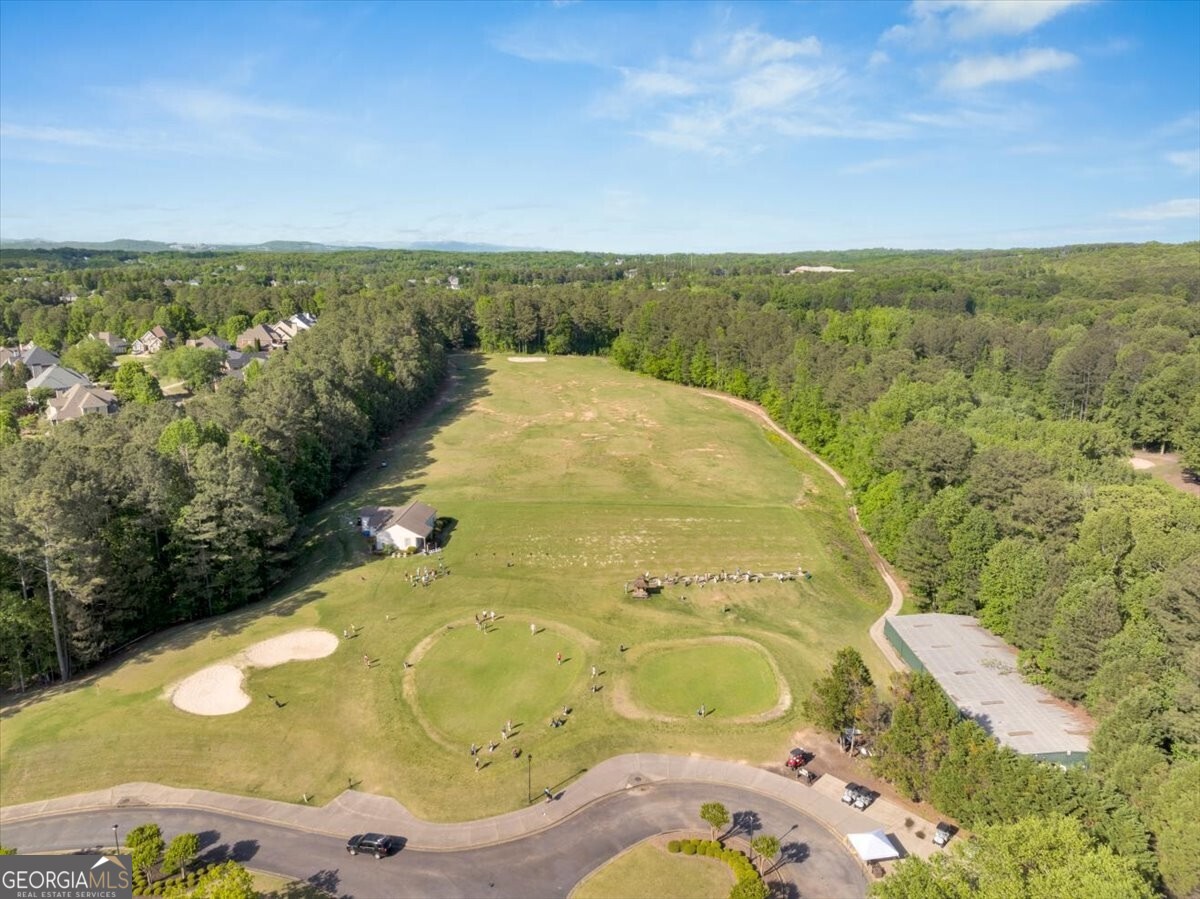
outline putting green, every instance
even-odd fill
[[[694,715],[702,704],[707,714],[728,718],[754,715],[770,711],[780,699],[779,679],[764,649],[748,640],[712,638],[648,647],[638,659],[632,677],[632,698],[635,705],[652,714],[675,716]]]
[[[415,700],[426,723],[456,747],[501,740],[501,730],[510,718],[520,735],[539,736],[546,732],[551,718],[560,715],[564,706],[574,706],[586,697],[590,666],[580,640],[566,635],[563,629],[550,626],[531,635],[528,620],[500,617],[484,634],[471,621],[457,624],[436,637],[411,671],[415,678]],[[562,653],[561,666],[555,657]]]

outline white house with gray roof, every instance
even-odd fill
[[[359,510],[358,520],[360,529],[364,535],[373,539],[375,548],[380,551],[390,546],[404,551],[409,548],[423,550],[435,527],[437,514],[434,508],[426,504],[415,501],[404,507],[365,507]]]

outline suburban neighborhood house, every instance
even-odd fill
[[[267,351],[284,347],[299,333],[310,329],[316,324],[317,318],[310,313],[302,312],[272,324],[260,324],[251,327],[239,334],[235,342],[238,349],[263,350]]]
[[[186,346],[202,349],[215,350],[227,352],[231,349],[231,343],[218,336],[206,335],[201,337],[190,339],[186,341]]]
[[[426,504],[415,501],[404,508],[364,506],[359,512],[359,525],[363,535],[373,538],[376,551],[390,546],[402,550],[411,548],[419,550],[424,549],[427,541],[434,530],[437,514],[435,509]]]
[[[84,384],[77,384],[50,399],[47,404],[47,418],[52,424],[77,419],[89,414],[111,415],[117,411],[118,405],[116,396],[110,392],[101,388]]]
[[[17,348],[0,347],[0,366],[13,365],[20,362],[25,364],[31,377],[36,377],[49,368],[59,364],[59,357],[31,343]]]
[[[61,365],[52,365],[26,382],[26,389],[30,392],[37,389],[50,389],[58,393],[63,392],[77,385],[89,386],[92,382],[85,375]]]
[[[115,354],[122,354],[127,352],[129,347],[128,341],[118,335],[104,331],[89,334],[89,338],[101,341]]]
[[[131,347],[131,352],[136,355],[152,354],[170,346],[174,336],[161,326],[155,326],[134,341]]]

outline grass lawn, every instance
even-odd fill
[[[722,861],[701,856],[686,856],[670,854],[654,841],[646,841],[621,854],[594,871],[571,892],[570,899],[720,899],[727,896],[734,882],[731,869]]]
[[[491,741],[504,742],[501,731],[510,719],[517,733],[549,727],[549,716],[561,717],[561,709],[580,697],[589,678],[589,666],[583,646],[557,630],[541,628],[533,635],[526,620],[503,615],[484,632],[468,621],[438,635],[412,671],[418,705],[433,731],[446,737],[452,749],[464,752],[470,743],[484,745]]]
[[[736,717],[765,712],[775,706],[779,693],[776,676],[763,653],[744,643],[707,640],[683,645],[669,645],[653,648],[636,662],[631,674],[633,699],[639,707],[650,712],[678,716],[694,715],[703,703],[707,716]]]
[[[526,803],[525,760],[498,751],[492,765],[468,777],[468,744],[496,738],[507,717],[530,723],[510,744],[532,754],[534,784],[559,787],[607,756],[633,751],[694,752],[755,762],[782,758],[803,721],[799,701],[842,645],[856,646],[882,684],[888,671],[866,631],[888,599],[849,523],[844,494],[819,468],[730,405],[694,391],[621,371],[601,358],[553,358],[545,364],[510,364],[502,357],[458,356],[449,398],[417,424],[394,436],[364,470],[309,521],[289,579],[267,603],[151,637],[129,655],[58,688],[0,709],[0,802],[10,804],[141,780],[297,801],[329,802],[352,780],[362,790],[394,796],[426,819],[460,820],[513,809]],[[724,709],[769,701],[743,684],[730,685],[747,696],[705,700],[719,712],[700,723],[690,697],[679,720],[636,720],[616,711],[614,686],[644,660],[639,647],[723,636],[742,637],[769,652],[795,701],[780,718],[747,725],[725,718]],[[352,623],[361,631],[326,658],[249,672],[245,686],[253,702],[231,717],[199,717],[179,711],[163,698],[167,686],[260,640],[309,626],[340,633]],[[349,519],[362,504],[395,505],[419,498],[455,521],[442,557],[452,575],[414,590],[405,578],[422,560],[370,556]],[[668,588],[644,602],[627,598],[623,585],[639,573],[793,570],[799,564],[813,573],[811,580]],[[755,655],[705,655],[694,663],[715,687],[727,670],[754,670]],[[498,611],[495,633],[476,632],[472,617],[484,609]],[[575,708],[565,728],[545,726],[565,703]],[[602,671],[599,693],[589,692],[591,664]],[[529,622],[547,629],[531,639]],[[379,663],[364,669],[364,652]]]

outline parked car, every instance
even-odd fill
[[[816,775],[806,767],[802,766],[796,769],[796,774],[798,779],[802,780],[807,784],[811,784],[816,779]]]
[[[381,859],[389,854],[393,846],[391,837],[375,833],[354,835],[347,841],[347,850],[350,855],[367,854],[373,854],[376,859]]]
[[[957,830],[951,825],[943,822],[939,822],[936,827],[933,838],[933,843],[937,846],[945,846]]]

